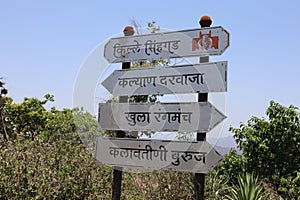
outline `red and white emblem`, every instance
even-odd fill
[[[219,45],[218,46],[219,37],[217,36],[211,36],[211,32],[210,30],[208,34],[202,34],[201,30],[199,34],[199,38],[193,38],[192,43],[192,51],[203,50],[214,49],[218,49]]]

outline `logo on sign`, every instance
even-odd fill
[[[203,50],[207,50],[212,48],[217,49],[218,49],[218,45],[219,37],[217,36],[212,36],[210,30],[208,34],[202,34],[202,33],[200,30],[199,37],[200,38],[193,38],[192,43],[192,51]]]

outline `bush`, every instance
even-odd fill
[[[252,174],[246,174],[242,176],[240,175],[239,175],[237,183],[230,188],[229,193],[229,194],[225,196],[225,199],[232,200],[262,200],[269,199],[269,195],[265,190],[262,184],[259,180],[257,176],[255,176]]]
[[[46,143],[40,140],[33,141],[25,139],[19,139],[12,143],[2,143],[0,147],[0,199],[82,199],[83,197],[87,199],[95,199],[96,197],[101,199],[105,198],[110,194],[111,180],[111,168],[100,166],[96,166],[93,157],[88,153],[74,134],[71,134],[69,139],[62,139],[54,141],[51,143]]]

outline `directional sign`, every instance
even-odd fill
[[[219,163],[223,158],[210,144],[204,141],[200,142],[185,142],[175,141],[147,140],[119,139],[97,138],[96,151],[96,160],[103,164],[114,167],[137,168],[144,170],[158,170],[158,169],[190,172],[199,173],[207,173]]]
[[[152,34],[112,38],[106,43],[104,51],[104,57],[111,63],[126,62],[148,60],[153,60],[174,58],[185,57],[198,56],[221,55],[229,45],[229,34],[223,27],[220,26],[216,27],[212,27],[197,29],[158,33]]]
[[[186,93],[193,93],[200,92],[204,93],[213,92],[223,92],[227,91],[227,62],[215,62],[217,63],[212,63],[192,65],[187,65],[172,67],[141,68],[129,70],[115,70],[102,84],[109,92],[115,96],[134,95],[163,94]]]
[[[99,103],[99,128],[105,130],[149,131],[169,131],[192,132],[208,132],[221,122],[226,118],[223,114],[208,102],[194,102],[189,103],[155,103],[151,104],[147,103],[137,103],[133,104],[121,103]]]

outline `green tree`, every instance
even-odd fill
[[[239,154],[235,149],[231,149],[229,153],[225,155],[224,156],[224,160],[216,166],[214,170],[209,173],[213,173],[213,174],[217,172],[219,178],[222,179],[228,179],[229,177],[229,184],[231,184],[235,183],[238,179],[239,175],[242,174],[246,173],[246,162],[245,157]]]
[[[1,116],[5,123],[1,123],[1,132],[5,129],[11,140],[7,142],[0,137],[0,199],[93,199],[97,198],[104,199],[109,190],[110,169],[102,166],[97,167],[91,154],[86,151],[75,131],[75,127],[73,115],[73,111],[69,109],[58,110],[53,107],[48,111],[45,107],[46,103],[54,100],[52,95],[47,94],[43,100],[35,98],[24,98],[23,103],[13,103],[12,98],[1,95]]]
[[[12,103],[12,98],[7,107],[11,114],[17,114],[22,116],[17,118],[6,115],[15,128],[16,135],[26,137],[17,137],[9,143],[0,141],[0,199],[111,199],[111,193],[112,169],[102,165],[97,165],[91,154],[86,150],[79,137],[93,135],[102,134],[102,132],[97,130],[97,122],[94,116],[80,108],[58,110],[53,107],[48,112],[45,108],[45,100],[41,101],[35,98],[25,98],[24,102],[17,104]],[[186,173],[162,172],[154,172],[142,174],[124,174],[123,188],[122,195],[125,199],[173,199],[177,197],[185,199],[191,199],[191,183],[189,179],[190,175]],[[30,130],[37,132],[33,140],[18,131],[29,130],[21,127],[26,115],[31,122],[37,118],[30,118],[31,114],[36,112],[45,120],[41,121],[36,121],[36,126],[32,126]],[[26,108],[34,102],[36,107]]]
[[[91,115],[90,113],[86,111],[82,108],[74,108],[73,107],[72,112],[74,119],[76,133],[79,135],[81,140],[86,147],[87,148],[93,152],[95,151],[95,145],[96,137],[103,136],[105,136],[105,134],[110,133],[107,135],[113,135],[112,131],[100,131],[98,128],[98,123],[95,116]]]
[[[47,111],[45,107],[44,107],[46,103],[50,101],[54,101],[53,96],[48,94],[46,94],[44,100],[40,100],[36,98],[24,98],[23,102],[19,104],[10,102],[7,106],[6,118],[9,123],[13,125],[14,132],[30,138],[33,140],[38,135],[46,129],[47,120],[49,116]]]
[[[300,118],[297,107],[293,106],[285,107],[271,100],[269,107],[266,112],[268,119],[263,118],[253,117],[246,123],[248,124],[241,123],[239,128],[235,128],[231,127],[230,129],[233,133],[239,148],[243,151],[243,157],[245,161],[245,165],[246,171],[251,172],[253,171],[266,178],[281,192],[291,198],[296,198],[300,191],[299,175],[300,163]],[[289,180],[295,184],[288,184],[290,185],[284,184]]]
[[[52,137],[63,137],[65,133],[75,132],[75,126],[73,117],[73,113],[71,109],[64,109],[61,111],[53,107],[48,111],[44,106],[49,102],[55,101],[53,95],[46,94],[43,100],[39,100],[38,98],[24,98],[24,101],[20,103],[13,103],[13,100],[9,97],[1,97],[1,116],[5,123],[1,123],[1,130],[6,130],[7,134],[10,138],[15,139],[18,135],[33,140],[37,137],[44,140],[48,140]]]
[[[45,141],[52,140],[57,137],[67,137],[65,136],[67,133],[71,133],[75,132],[75,124],[72,110],[70,109],[57,110],[54,106],[50,110],[45,113],[45,122],[43,122],[44,127],[40,134],[40,139],[47,140]]]

